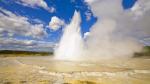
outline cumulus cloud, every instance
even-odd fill
[[[1,48],[0,49],[3,50],[7,50],[11,49],[16,50],[25,50],[40,51],[48,51],[53,50],[54,46],[55,46],[54,43],[50,42],[41,41],[35,40],[24,40],[12,38],[0,38],[0,46]]]
[[[50,30],[51,29],[55,31],[59,29],[59,27],[60,29],[62,25],[63,26],[65,24],[64,21],[55,16],[54,15],[51,19],[51,21],[49,23]]]
[[[90,4],[94,2],[95,1],[97,0],[86,0],[84,1]]]
[[[7,34],[9,36],[18,35],[27,37],[25,36],[29,36],[33,38],[40,38],[46,36],[46,33],[43,27],[44,27],[43,24],[32,24],[28,22],[29,20],[28,18],[18,15],[15,14],[7,10],[0,8],[1,11],[0,16],[0,32],[1,36],[3,34]]]
[[[149,45],[150,47],[150,37],[146,37],[148,38],[145,38],[141,40],[145,45]]]
[[[26,6],[33,7],[33,8],[36,7],[40,7],[45,9],[46,10],[47,10],[52,13],[55,12],[55,8],[53,7],[48,7],[47,3],[43,0],[20,0],[21,3]]]

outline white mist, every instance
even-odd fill
[[[91,9],[94,14],[98,19],[96,23],[91,27],[89,32],[85,34],[84,38],[87,40],[83,40],[80,30],[80,23],[81,21],[79,12],[75,12],[70,24],[67,25],[63,33],[63,35],[55,51],[55,57],[56,59],[65,60],[84,60],[93,61],[105,59],[110,59],[131,58],[134,54],[136,52],[140,52],[142,49],[143,45],[139,42],[139,38],[149,34],[149,31],[147,31],[149,28],[149,24],[147,23],[150,20],[148,16],[150,12],[149,13],[139,17],[133,14],[136,12],[130,10],[126,11],[122,8],[121,1],[121,0],[94,0],[96,1],[88,4],[91,6]]]

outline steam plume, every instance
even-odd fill
[[[140,4],[139,6],[135,5],[134,7],[129,10],[125,10],[123,9],[121,4],[121,0],[94,0],[87,4],[89,4],[91,8],[91,9],[95,15],[98,19],[97,21],[90,30],[90,32],[88,32],[88,37],[86,33],[84,37],[86,39],[83,43],[83,39],[80,34],[80,15],[76,11],[71,22],[65,29],[64,33],[62,37],[58,47],[55,52],[56,58],[59,58],[69,60],[93,60],[108,59],[115,58],[113,59],[120,58],[128,58],[132,57],[135,52],[140,52],[143,46],[138,40],[142,38],[149,35],[150,33],[150,24],[147,22],[150,22],[150,16],[149,18],[150,13],[149,9],[149,4],[144,3],[144,1],[148,3],[150,3],[150,1],[145,0],[137,2],[136,4]],[[142,6],[144,9],[146,10],[142,10]]]

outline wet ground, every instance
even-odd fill
[[[37,57],[1,57],[0,60],[0,84],[150,84],[150,58],[148,57],[133,58],[129,59],[111,60],[103,60],[96,62],[76,61],[65,61],[55,60],[50,57],[51,56],[43,57],[39,57],[41,56]]]

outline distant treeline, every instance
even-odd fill
[[[142,51],[134,54],[134,57],[146,56],[150,56],[150,46],[145,46]]]
[[[52,52],[48,52],[34,51],[26,51],[12,50],[0,50],[0,55],[17,55],[15,56],[22,55],[34,55],[32,56],[36,55],[43,56],[52,55],[54,53]]]

